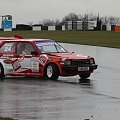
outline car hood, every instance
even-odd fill
[[[70,53],[51,53],[47,55],[52,56],[56,57],[54,56],[58,57],[70,59],[87,59],[88,57],[89,56],[84,56],[80,54]]]

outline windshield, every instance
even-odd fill
[[[63,53],[67,52],[61,45],[56,42],[52,41],[38,41],[36,42],[35,43],[35,44],[41,53],[62,53],[65,52]]]

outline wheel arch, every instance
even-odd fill
[[[60,75],[60,70],[59,66],[55,63],[53,62],[49,62],[49,63],[45,65],[44,70],[45,72],[46,67],[51,64],[55,65],[58,70],[58,71]]]
[[[0,64],[4,70],[4,68],[3,63],[1,61]]]
[[[4,75],[5,74],[4,67],[1,61],[0,63],[0,67],[1,65],[2,69],[1,73]]]

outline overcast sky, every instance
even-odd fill
[[[13,20],[14,24],[19,23],[30,23],[28,22],[38,23],[38,21],[42,21],[43,19],[47,19],[47,18],[56,20],[57,18],[61,20],[63,17],[69,13],[73,12],[77,14],[92,13],[96,15],[99,13],[101,17],[106,15],[109,16],[109,15],[119,17],[120,15],[120,0],[0,0],[0,15],[4,15],[9,14],[13,16]]]

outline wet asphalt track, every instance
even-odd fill
[[[87,55],[91,55],[96,58],[96,63],[100,66],[91,76],[86,82],[79,83],[79,76],[71,77],[59,77],[58,81],[43,80],[39,78],[35,77],[31,78],[19,77],[8,77],[0,81],[0,116],[12,117],[19,120],[120,120],[120,76],[119,78],[120,70],[120,49],[113,49],[101,47],[86,46],[67,44],[61,44],[70,51],[74,51],[77,53],[81,53]]]

